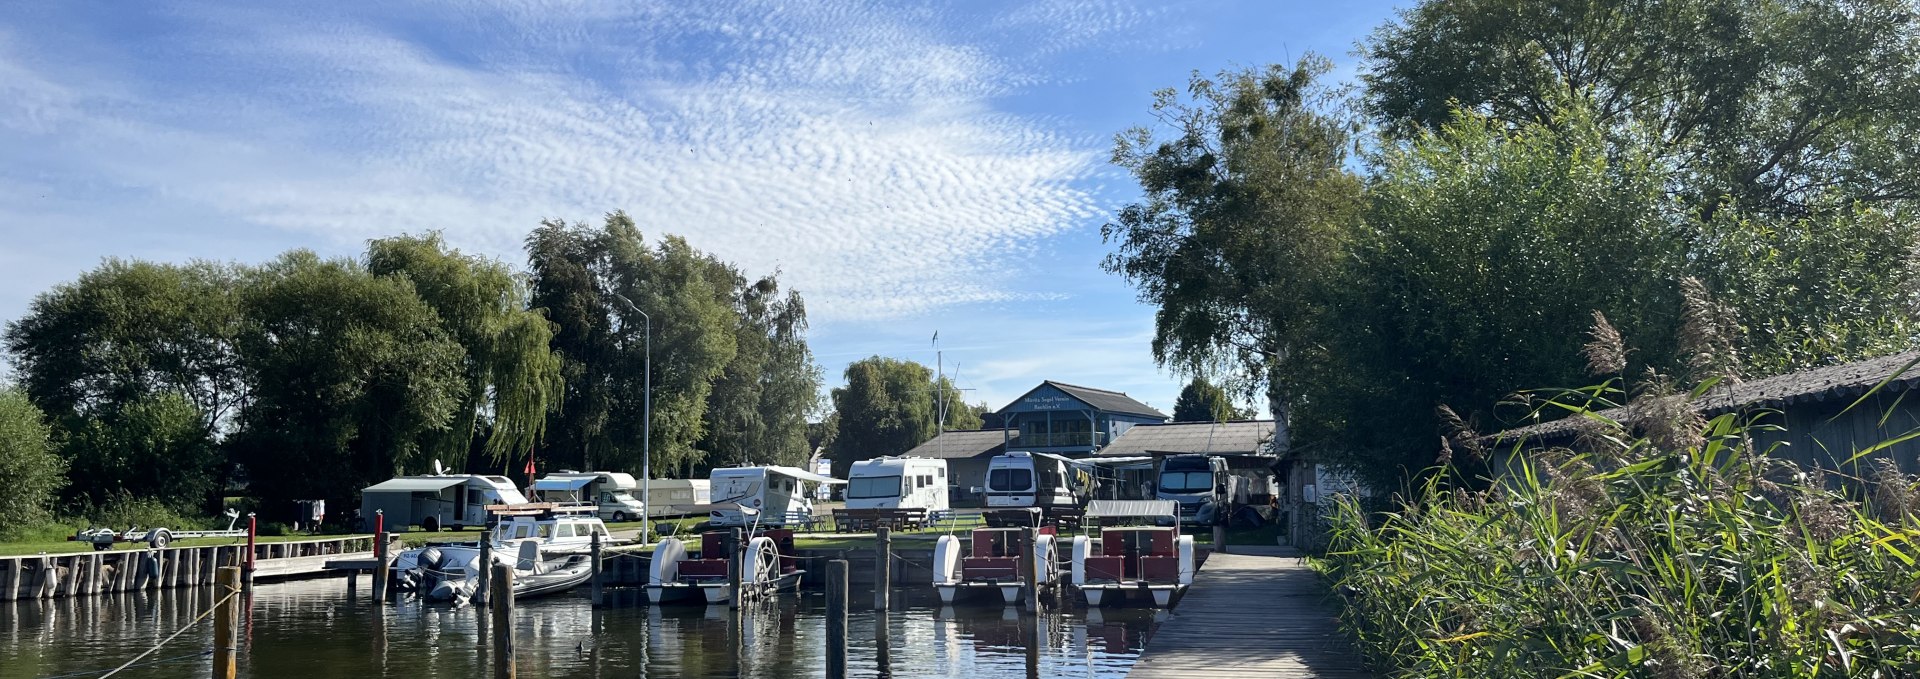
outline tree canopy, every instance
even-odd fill
[[[1221,422],[1241,418],[1241,414],[1225,390],[1201,376],[1196,376],[1184,387],[1175,400],[1172,416],[1174,422]]]
[[[931,368],[913,361],[876,356],[849,363],[844,373],[845,385],[832,390],[833,420],[837,433],[831,439],[830,448],[835,474],[843,477],[853,462],[888,455],[899,455],[934,437],[942,427],[936,402],[942,399],[948,405],[944,427],[948,429],[974,429],[981,425],[979,412],[965,404],[961,391],[946,376],[936,378]]]
[[[0,538],[16,537],[18,532],[36,525],[47,517],[51,502],[62,485],[65,464],[52,450],[51,432],[41,412],[23,392],[10,386],[0,385],[0,486],[8,490],[0,496]]]

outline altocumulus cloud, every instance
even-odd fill
[[[351,12],[327,6],[138,9],[143,15],[110,22],[53,9],[0,30],[0,95],[19,103],[0,115],[0,143],[17,150],[19,165],[0,169],[0,177],[71,194],[103,186],[87,199],[221,215],[244,225],[315,234],[339,244],[402,231],[442,229],[459,244],[517,261],[518,239],[542,217],[589,218],[609,209],[626,208],[651,236],[676,232],[759,273],[779,268],[822,320],[872,320],[1031,295],[1001,283],[1035,243],[1103,213],[1088,180],[1101,170],[1100,141],[1054,132],[1044,119],[1006,112],[998,102],[1047,79],[1006,43],[1028,43],[1035,58],[1140,26],[1147,16],[1111,2],[1052,2],[1022,13],[833,1],[821,3],[670,3],[633,5],[520,2],[435,8],[395,5]],[[1048,26],[1068,17],[1081,27],[1058,36]]]

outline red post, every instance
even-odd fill
[[[257,530],[257,519],[255,513],[249,512],[248,517],[247,555],[245,563],[243,583],[244,587],[250,589],[253,582],[253,577],[255,569],[256,542]]]

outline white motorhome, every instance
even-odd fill
[[[1042,510],[1077,507],[1082,504],[1081,479],[1087,475],[1076,467],[1073,461],[1059,456],[1034,452],[1011,452],[991,458],[988,467],[986,489],[987,508],[1038,508]]]
[[[654,479],[648,483],[647,493],[652,503],[648,510],[648,514],[653,517],[670,517],[685,516],[705,511],[704,506],[711,503],[710,481],[703,479]]]
[[[805,483],[845,484],[845,481],[795,468],[782,466],[718,468],[711,471],[709,477],[712,506],[709,515],[711,525],[717,527],[746,526],[780,526],[805,523],[811,520],[813,503],[803,487]]]
[[[845,496],[847,509],[924,509],[930,512],[949,509],[947,461],[939,459],[889,456],[854,462],[850,469]]]
[[[548,501],[566,501],[596,505],[599,518],[613,522],[623,522],[636,519],[645,514],[645,506],[634,495],[640,485],[632,475],[615,472],[576,472],[569,469],[538,479],[532,487]]]
[[[428,531],[487,525],[487,505],[524,504],[527,500],[508,478],[501,476],[457,474],[438,474],[419,476],[402,476],[362,489],[362,521],[367,531],[374,528],[376,511],[383,512],[385,530],[399,532],[416,525]]]

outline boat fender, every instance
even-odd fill
[[[1178,563],[1179,569],[1179,582],[1183,585],[1191,585],[1194,579],[1196,569],[1194,554],[1194,537],[1189,535],[1181,535],[1177,540]]]
[[[664,538],[656,546],[651,561],[649,586],[657,586],[677,582],[679,562],[687,557],[684,543],[676,538]]]
[[[1084,535],[1073,537],[1073,544],[1071,574],[1072,582],[1075,586],[1083,586],[1087,584],[1085,565],[1085,561],[1091,554],[1093,543],[1092,539]]]
[[[932,581],[936,585],[946,585],[957,584],[960,579],[960,561],[961,543],[954,535],[942,535],[937,539],[934,553]]]

